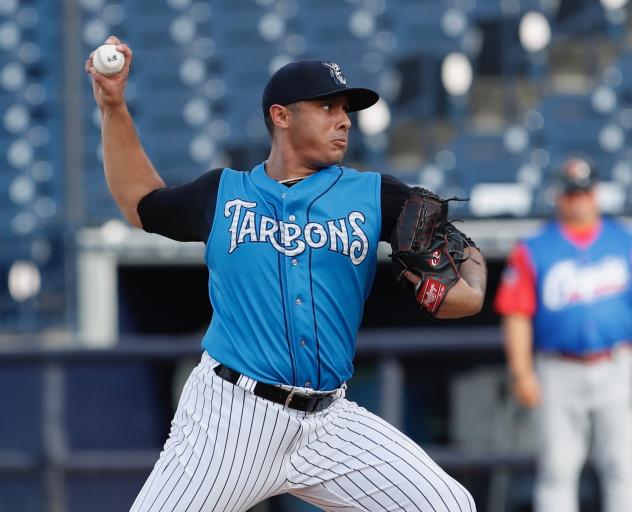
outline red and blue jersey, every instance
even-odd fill
[[[557,221],[547,223],[536,235],[519,243],[511,254],[496,297],[496,310],[503,315],[522,314],[533,318],[534,345],[537,350],[580,355],[602,351],[632,339],[632,234],[619,222],[607,218],[589,233],[572,232]]]

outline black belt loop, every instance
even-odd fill
[[[328,407],[336,398],[334,394],[324,395],[316,395],[312,396],[294,391],[289,391],[280,387],[260,382],[257,381],[252,392],[257,396],[283,405],[289,408],[305,412],[318,412]],[[214,372],[221,378],[235,385],[242,375],[239,373],[221,364],[214,368]]]

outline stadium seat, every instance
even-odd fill
[[[109,476],[103,475],[86,476],[74,475],[68,478],[66,491],[67,495],[67,512],[82,512],[86,511],[97,512],[105,512],[129,510],[135,498],[140,491],[149,472],[139,474],[135,472],[130,474]]]
[[[7,511],[34,512],[40,512],[46,509],[46,500],[43,481],[40,477],[27,475],[23,476],[19,475],[4,475],[0,474],[0,510]]]
[[[43,371],[41,367],[34,364],[19,364],[3,363],[0,367],[0,398],[6,411],[10,411],[11,421],[0,421],[0,450],[19,451],[33,457],[40,457],[43,449],[42,422],[42,416],[43,406],[42,401],[43,379]],[[20,392],[16,393],[19,388]]]
[[[401,0],[387,3],[388,8],[384,15],[389,20],[389,24],[397,37],[398,42],[397,53],[405,55],[415,53],[444,55],[458,47],[459,40],[448,35],[442,28],[441,18],[447,7],[441,2],[415,2],[408,0]]]
[[[620,71],[621,77],[621,83],[616,88],[620,102],[629,107],[632,105],[632,52],[627,52],[622,55],[615,61],[614,66],[616,68]]]
[[[121,449],[157,449],[162,446],[168,433],[168,420],[172,415],[170,401],[159,394],[152,376],[152,369],[148,365],[132,363],[109,364],[105,363],[77,364],[67,366],[66,383],[66,400],[65,421],[67,426],[69,447],[74,450]]]

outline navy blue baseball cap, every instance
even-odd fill
[[[269,110],[272,105],[277,104],[285,106],[299,101],[310,100],[339,94],[343,94],[349,99],[349,111],[352,112],[368,108],[378,101],[379,96],[375,91],[364,88],[352,88],[347,86],[347,81],[339,65],[335,63],[318,60],[300,60],[285,65],[274,73],[265,87],[262,98],[262,107],[264,116],[269,115]]]
[[[591,190],[598,181],[598,176],[595,166],[588,161],[582,158],[573,158],[566,161],[562,167],[560,179],[561,192],[565,194],[571,194]]]

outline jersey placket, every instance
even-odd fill
[[[297,373],[297,385],[307,387],[315,387],[317,383],[317,366],[316,341],[314,337],[314,306],[311,294],[309,268],[309,249],[305,244],[303,230],[306,222],[305,205],[297,196],[296,192],[291,189],[282,196],[283,237],[286,253],[284,257],[284,266],[287,289],[286,293],[288,304],[291,342],[296,359]]]

